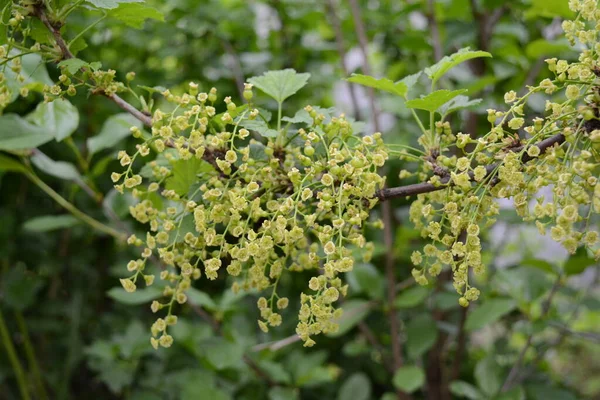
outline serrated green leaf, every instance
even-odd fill
[[[407,93],[411,91],[411,90],[418,81],[418,80],[422,73],[422,71],[420,71],[416,73],[411,75],[406,76],[399,81],[405,84],[407,88]]]
[[[0,282],[0,291],[3,296],[2,298],[3,304],[15,310],[21,311],[33,305],[35,301],[36,295],[43,285],[41,278],[31,271],[29,271],[23,266],[18,264],[14,267],[10,267],[1,277]]]
[[[353,83],[357,83],[365,86],[381,90],[394,94],[401,97],[405,97],[408,91],[408,87],[406,83],[401,81],[395,82],[395,83],[389,79],[385,78],[378,79],[370,76],[358,74],[353,74],[348,78],[346,80]]]
[[[404,290],[398,294],[394,302],[394,306],[397,308],[409,308],[414,307],[422,303],[426,298],[430,292],[428,288],[418,285],[417,285]]]
[[[211,165],[204,161],[194,157],[188,160],[178,160],[173,163],[172,174],[169,178],[167,178],[165,187],[169,190],[174,190],[178,195],[182,196],[188,194],[190,187],[198,181],[198,175],[202,173],[207,173],[214,170]]]
[[[406,107],[411,108],[426,110],[432,112],[437,111],[440,107],[454,98],[468,91],[465,89],[451,91],[449,90],[441,90],[435,91],[423,97],[416,99],[409,100],[405,102]]]
[[[15,114],[7,114],[0,117],[0,150],[17,150],[35,148],[54,139],[53,134],[46,129],[29,122]]]
[[[283,121],[291,123],[304,123],[308,125],[312,124],[313,120],[313,118],[309,115],[307,111],[303,109],[302,109],[298,111],[297,111],[294,117],[283,117],[282,120]]]
[[[144,22],[148,19],[152,19],[163,22],[164,20],[164,15],[156,9],[145,4],[137,3],[121,3],[118,7],[113,9],[108,12],[109,16],[119,20],[129,26],[139,29],[143,28]]]
[[[350,399],[357,400],[369,400],[371,396],[371,382],[367,375],[359,372],[360,373],[355,373],[349,377],[344,382],[341,386],[337,398],[339,400],[346,400]]]
[[[383,275],[371,264],[361,263],[354,266],[353,270],[347,273],[346,277],[353,293],[366,293],[371,299],[381,299],[383,298],[385,287]]]
[[[371,303],[365,300],[350,300],[344,303],[342,316],[334,322],[339,324],[338,332],[326,334],[330,337],[339,337],[345,334],[367,316],[371,309]]]
[[[512,311],[516,306],[515,300],[503,298],[494,298],[483,301],[482,304],[468,315],[465,327],[466,331],[471,331],[479,329],[498,320],[503,316]]]
[[[87,145],[90,156],[102,150],[111,148],[118,144],[123,139],[131,135],[130,127],[134,126],[141,128],[142,124],[138,119],[127,113],[121,113],[109,117],[104,123],[99,133],[87,140]]]
[[[281,104],[283,101],[297,92],[306,85],[310,77],[310,73],[298,73],[293,69],[284,69],[286,70],[273,71],[269,71],[260,76],[252,77],[247,81],[274,99]]]
[[[459,95],[454,98],[441,106],[437,111],[440,115],[444,116],[462,109],[466,109],[474,107],[481,103],[482,99],[477,99],[469,100],[468,96]]]
[[[442,59],[432,66],[425,69],[424,71],[434,84],[452,68],[460,64],[461,63],[474,58],[487,57],[493,57],[490,53],[483,51],[471,51],[468,47],[461,49],[452,55],[443,57]]]
[[[262,119],[258,118],[257,119],[251,120],[245,119],[239,123],[239,125],[249,130],[252,130],[258,133],[264,137],[277,137],[277,131],[273,129],[269,128],[268,124]]]
[[[153,300],[160,298],[162,295],[162,290],[155,286],[149,286],[151,287],[139,288],[134,292],[130,293],[126,292],[122,287],[114,287],[107,291],[107,296],[120,303],[128,305],[139,305],[148,303]]]
[[[79,115],[78,111],[68,100],[62,99],[57,99],[51,102],[41,102],[32,113],[28,114],[26,118],[29,121],[49,131],[55,139],[59,142],[68,137],[77,129],[79,122]]]
[[[406,345],[409,358],[416,359],[430,349],[437,340],[438,334],[436,324],[432,317],[428,314],[422,314],[410,320],[407,325],[407,340]]]
[[[425,381],[425,375],[421,367],[414,366],[405,366],[396,370],[392,380],[394,387],[408,393],[412,393],[423,385]]]
[[[23,164],[18,161],[18,160],[11,157],[0,154],[0,171],[5,171],[24,172],[27,170]]]
[[[594,264],[595,262],[593,258],[589,256],[587,250],[583,247],[579,247],[577,251],[568,258],[563,267],[564,272],[568,276],[580,274],[582,272],[590,266]]]
[[[107,9],[111,9],[119,7],[120,4],[129,3],[142,3],[145,1],[143,0],[85,0],[88,2],[92,4],[98,8]]]
[[[78,72],[80,69],[89,65],[88,63],[80,59],[76,58],[72,58],[61,61],[58,65],[60,67],[64,67],[70,74],[74,74]]]
[[[71,215],[54,215],[42,216],[31,219],[27,221],[23,224],[23,229],[33,232],[46,232],[61,229],[68,228],[76,225],[80,223],[78,219]]]

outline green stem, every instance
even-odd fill
[[[95,229],[114,237],[115,239],[124,241],[126,239],[126,235],[102,223],[82,212],[64,198],[45,183],[41,179],[31,172],[25,172],[26,176],[60,205],[68,211],[74,216]]]
[[[25,375],[22,367],[18,358],[7,328],[5,324],[3,316],[0,309],[0,334],[2,342],[5,348],[9,359],[12,365],[18,384],[22,399],[25,400],[30,400],[29,391],[28,393]]]
[[[37,387],[38,398],[43,399],[49,399],[47,392],[46,392],[44,384],[40,371],[33,346],[32,346],[29,334],[25,321],[21,312],[17,311],[15,314],[17,324],[22,336],[26,356]]]
[[[107,17],[107,16],[106,12],[103,16],[88,26],[80,32],[69,42],[67,47],[70,48],[71,45],[89,30],[91,29]]]
[[[282,104],[280,101],[278,104],[278,115],[277,128],[277,132],[280,133],[281,128],[282,110]]]

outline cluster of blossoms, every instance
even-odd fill
[[[282,323],[280,311],[288,306],[289,300],[276,294],[281,276],[289,271],[314,270],[316,276],[309,281],[307,294],[302,294],[297,332],[307,346],[314,345],[312,335],[337,330],[334,320],[342,312],[333,305],[348,289],[338,275],[353,269],[352,247],[361,247],[365,258],[370,257],[373,246],[365,241],[362,229],[368,224],[382,225],[380,221],[369,221],[369,211],[376,203],[376,192],[383,184],[383,178],[376,173],[388,157],[379,134],[363,137],[353,135],[351,123],[343,116],[333,117],[309,106],[304,109],[306,126],[292,132],[258,129],[267,124],[265,116],[252,106],[252,86],[247,84],[243,95],[249,103],[238,107],[229,97],[224,100],[227,112],[216,114],[217,94],[215,88],[206,93],[198,93],[198,86],[192,83],[187,93],[178,96],[166,90],[163,94],[173,111],[156,110],[153,115],[151,135],[144,135],[138,128],[131,128],[134,136],[144,138],[134,154],[119,153],[119,161],[127,170],[111,175],[118,191],[129,189],[139,202],[130,209],[133,218],[150,226],[145,238],[130,237],[129,243],[142,247],[141,257],[127,264],[132,276],[121,281],[127,291],[135,291],[141,279],[151,285],[155,277],[143,273],[149,257],[158,256],[165,266],[159,277],[166,285],[164,291],[167,302],[152,302],[153,312],[167,308],[167,318],[159,318],[152,328],[152,345],[170,346],[172,340],[166,331],[177,319],[172,313],[174,303],[186,303],[186,289],[202,276],[212,281],[225,271],[234,278],[232,290],[265,290],[269,295],[258,300],[261,317],[259,325],[263,332]],[[160,154],[137,174],[132,170],[135,160],[148,154],[152,149]],[[267,132],[268,137],[259,137],[258,132]]]
[[[596,2],[571,0],[568,5],[579,15],[575,21],[564,21],[563,27],[570,42],[578,42],[584,49],[576,63],[553,58],[545,60],[555,79],[545,79],[536,86],[527,87],[527,92],[521,96],[513,91],[506,93],[504,100],[511,107],[506,111],[488,109],[489,132],[477,138],[461,133],[453,135],[447,122],[436,122],[439,147],[426,146],[427,158],[419,175],[430,176],[429,182],[439,187],[438,191],[420,195],[411,207],[410,218],[425,236],[433,241],[411,256],[416,267],[412,274],[419,283],[426,284],[429,276],[437,276],[445,264],[452,268],[455,288],[461,296],[459,303],[466,307],[480,292],[469,284],[469,269],[477,274],[485,270],[481,257],[480,228],[491,225],[500,211],[495,199],[512,198],[517,212],[525,221],[534,221],[542,235],[547,232],[571,253],[583,246],[600,259],[600,239],[593,221],[600,211],[600,186],[597,179],[600,174],[600,74],[598,32],[596,28],[600,15]],[[545,114],[529,119],[525,114],[528,98],[535,93],[544,93],[552,96],[546,101]],[[546,199],[540,192],[545,187],[551,187],[553,197]]]

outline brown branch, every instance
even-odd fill
[[[435,13],[435,0],[428,0],[428,8],[427,17],[432,39],[432,43],[434,52],[434,61],[437,62],[443,57],[443,53],[440,35],[439,27]]]
[[[440,179],[441,184],[437,185],[427,182],[420,183],[391,188],[385,188],[380,190],[376,193],[376,197],[381,201],[385,201],[394,198],[401,197],[405,197],[442,190],[448,186],[453,184],[449,177]],[[565,137],[561,134],[557,134],[541,141],[533,146],[540,148],[540,155],[545,153],[550,148],[557,144],[560,145],[565,142]],[[493,173],[494,170],[502,164],[500,163],[496,163],[486,166],[486,177]],[[521,158],[521,163],[526,163],[538,157],[532,157],[526,152],[524,152]],[[471,171],[469,174],[472,180],[474,180],[474,175]]]
[[[458,379],[460,375],[461,366],[463,359],[463,354],[465,350],[466,344],[466,336],[465,325],[468,313],[469,307],[461,307],[459,326],[457,338],[457,346],[454,358],[453,364],[452,371],[450,375],[450,382]]]

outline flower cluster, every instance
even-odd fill
[[[512,198],[517,214],[527,221],[534,221],[542,234],[548,232],[571,253],[583,246],[600,258],[599,236],[592,222],[600,210],[600,186],[597,179],[600,174],[600,76],[598,32],[595,27],[600,17],[596,2],[571,0],[568,5],[580,15],[575,21],[564,21],[563,27],[569,40],[584,47],[577,63],[553,58],[545,60],[554,79],[545,79],[521,96],[511,90],[503,98],[510,107],[507,111],[488,109],[489,132],[477,138],[461,133],[451,135],[448,123],[436,122],[439,146],[426,146],[427,156],[421,171],[422,175],[434,175],[428,180],[442,190],[420,195],[411,207],[410,218],[425,236],[433,241],[412,255],[414,277],[421,285],[428,282],[427,276],[433,277],[439,274],[445,264],[452,268],[455,288],[462,296],[459,301],[464,307],[479,296],[479,291],[469,284],[469,269],[480,274],[484,269],[481,256],[480,228],[491,225],[500,211],[495,199]],[[553,95],[546,103],[546,114],[529,119],[525,113],[529,97],[535,93]],[[552,187],[552,199],[546,199],[540,192],[544,187]]]
[[[152,344],[166,346],[173,342],[166,330],[175,321],[172,309],[174,303],[186,303],[186,289],[202,277],[212,281],[225,271],[234,278],[233,291],[254,289],[271,294],[258,300],[261,317],[259,327],[264,331],[281,324],[282,318],[279,312],[288,306],[289,300],[276,294],[281,276],[289,271],[313,270],[316,275],[308,284],[308,293],[302,295],[297,332],[308,347],[315,343],[310,336],[325,332],[333,332],[338,326],[332,321],[342,313],[333,305],[348,289],[338,275],[353,269],[352,247],[362,248],[366,259],[373,247],[366,244],[363,229],[369,222],[369,211],[376,203],[376,192],[383,184],[383,178],[376,173],[388,157],[379,134],[363,137],[353,135],[351,123],[343,116],[331,117],[320,109],[307,106],[303,112],[306,127],[293,131],[266,129],[268,118],[250,103],[238,106],[228,96],[224,100],[226,112],[217,114],[217,92],[199,93],[197,85],[191,83],[187,93],[177,95],[165,90],[163,94],[172,111],[155,110],[152,120],[152,133],[145,136],[138,128],[131,128],[134,136],[144,138],[134,154],[119,153],[119,161],[127,170],[111,175],[118,191],[131,190],[138,203],[130,209],[132,217],[150,226],[145,238],[132,237],[129,242],[142,248],[140,258],[129,263],[130,277],[122,280],[123,288],[133,292],[142,278],[150,285],[154,276],[144,274],[144,269],[149,257],[157,255],[165,266],[159,278],[166,283],[164,293],[168,301],[152,303],[153,312],[167,307],[167,318],[157,320],[152,329]],[[135,160],[154,149],[159,157],[145,165],[137,175],[134,171]],[[251,85],[247,84],[243,96],[249,101],[253,97]]]

